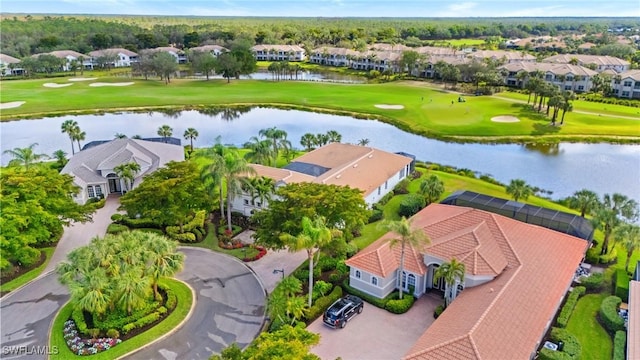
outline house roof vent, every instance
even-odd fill
[[[335,178],[337,179],[341,178],[341,174],[338,174],[338,176],[337,174]]]
[[[368,157],[370,160],[373,156],[373,154],[370,154]]]
[[[356,164],[353,165],[353,168],[357,168],[358,166],[357,162]]]

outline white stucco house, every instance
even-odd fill
[[[562,64],[569,64],[573,63],[586,67],[593,66],[597,72],[602,72],[606,70],[612,70],[618,73],[629,70],[631,64],[627,61],[616,57],[599,55],[575,54],[558,54],[546,58],[542,60],[544,62]]]
[[[584,256],[589,242],[576,237],[481,210],[454,205],[432,204],[412,217],[412,227],[423,231],[430,239],[430,244],[417,247],[406,245],[403,273],[399,275],[400,245],[390,248],[389,240],[397,235],[389,232],[345,262],[350,268],[350,286],[381,299],[398,288],[410,291],[417,297],[427,292],[439,293],[447,287],[442,280],[435,281],[434,274],[438,267],[454,258],[465,265],[464,281],[455,285],[456,298],[418,340],[405,355],[404,360],[449,359],[533,359],[540,344],[573,280],[574,275]]]
[[[180,64],[184,64],[188,62],[187,55],[183,50],[172,47],[157,47],[157,48],[141,50],[141,54],[147,54],[152,55],[158,52],[165,52],[171,54],[175,59],[176,63]]]
[[[226,48],[218,45],[202,45],[204,46],[194,47],[188,49],[192,52],[207,52],[211,54],[212,56],[217,57],[221,54],[224,53],[229,52],[229,49]]]
[[[98,60],[99,58],[107,56],[113,59],[110,65],[114,67],[129,67],[133,63],[138,62],[138,54],[132,51],[122,48],[109,48],[111,49],[106,49],[89,52],[94,66],[98,65]]]
[[[90,55],[80,53],[72,50],[60,50],[47,53],[37,54],[31,56],[36,58],[42,55],[51,55],[61,59],[66,60],[62,67],[62,71],[70,71],[72,67],[72,63],[78,61],[79,65],[86,69],[93,69],[93,63]]]
[[[413,158],[406,156],[392,153],[369,147],[339,143],[332,143],[305,154],[295,159],[288,165],[281,169],[260,165],[251,165],[258,175],[273,179],[278,187],[290,183],[309,182],[347,186],[361,190],[366,203],[370,206],[377,202],[394,188],[400,181],[408,176],[412,168]],[[254,201],[250,193],[242,193],[236,195],[232,203],[232,210],[249,216],[253,211],[268,207],[268,203],[264,204]]]
[[[21,60],[5,54],[0,54],[0,75],[3,76],[15,75],[19,75],[23,73],[23,69],[18,65],[21,61]]]
[[[133,162],[139,164],[141,169],[136,175],[134,182],[134,187],[141,182],[142,178],[171,161],[184,161],[184,151],[183,146],[159,142],[134,139],[115,139],[98,145],[84,149],[73,156],[60,173],[73,176],[75,184],[82,189],[74,200],[82,205],[91,198],[104,197],[112,193],[120,193],[126,190],[124,181],[116,175],[114,168],[122,164]]]
[[[255,58],[259,61],[297,61],[304,61],[306,57],[305,50],[301,46],[295,45],[259,44],[261,45],[256,45],[251,48]]]
[[[617,76],[612,77],[612,88],[614,95],[621,98],[640,99],[640,70],[635,69],[633,70],[624,71]]]

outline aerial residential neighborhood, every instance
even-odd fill
[[[164,1],[89,2],[4,0],[0,11],[1,159],[0,176],[0,357],[11,359],[248,359],[397,360],[457,359],[632,360],[640,357],[640,24],[638,10],[619,0],[570,5],[548,1],[425,4],[412,0],[393,2],[230,2]]]

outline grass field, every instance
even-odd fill
[[[611,359],[612,349],[612,342],[611,338],[603,327],[597,321],[596,316],[603,299],[608,295],[605,294],[590,294],[582,297],[578,302],[570,318],[567,328],[569,332],[576,336],[582,347],[582,359],[589,360],[607,360]]]
[[[593,114],[570,113],[566,117],[564,127],[552,127],[547,118],[530,110],[526,105],[490,96],[468,97],[466,103],[457,103],[458,95],[418,82],[398,82],[382,84],[340,84],[304,82],[234,81],[228,84],[223,80],[174,80],[167,86],[162,81],[134,79],[135,85],[123,87],[90,87],[88,82],[78,82],[66,88],[49,88],[41,86],[46,82],[67,83],[66,79],[47,79],[1,82],[3,94],[2,102],[27,101],[19,108],[3,109],[0,118],[4,121],[13,119],[79,113],[125,110],[140,108],[189,107],[230,104],[292,106],[318,111],[325,110],[380,119],[408,131],[430,137],[472,141],[533,141],[550,142],[557,141],[612,140],[640,142],[640,127],[637,119],[603,118]],[[514,115],[522,121],[514,123],[495,123],[490,118],[499,115]],[[375,104],[395,104],[405,106],[400,110],[378,109]],[[112,78],[100,78],[100,82],[122,82],[130,79]],[[581,110],[578,103],[575,110]]]

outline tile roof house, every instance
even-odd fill
[[[264,44],[252,46],[251,50],[258,61],[281,61],[285,60],[290,61],[301,61],[305,60],[305,50],[301,46],[295,45],[284,45]]]
[[[82,66],[86,69],[90,69],[94,66],[90,55],[80,53],[72,50],[59,50],[46,53],[35,54],[31,56],[36,58],[42,55],[51,55],[57,57],[57,58],[66,60],[66,62],[63,66],[63,71],[71,71],[71,63],[74,61],[79,61],[79,59],[82,59]]]
[[[624,98],[640,99],[640,70],[637,69],[625,71],[612,77],[612,86],[613,94],[619,97]]]
[[[0,75],[4,76],[21,74],[23,69],[14,64],[20,64],[21,60],[5,54],[0,54]]]
[[[591,64],[596,65],[597,72],[601,72],[608,69],[611,69],[619,73],[630,69],[630,63],[625,60],[610,56],[609,56],[578,54],[558,54],[546,58],[542,60],[544,62],[562,64],[569,64],[574,61],[577,61],[577,64],[585,67]]]
[[[226,48],[218,45],[202,45],[204,46],[194,47],[188,49],[192,52],[208,52],[215,57],[216,57],[223,53],[228,52],[230,50]]]
[[[173,56],[178,64],[182,64],[187,63],[187,56],[183,50],[172,47],[156,47],[158,48],[146,49],[140,51],[141,54],[146,54],[150,55],[154,54],[158,52],[166,52]]]
[[[113,193],[119,193],[126,189],[122,179],[115,174],[114,168],[122,164],[133,162],[139,164],[141,169],[136,175],[134,186],[140,183],[142,178],[171,161],[184,161],[184,153],[183,146],[135,139],[114,139],[114,140],[85,149],[72,156],[60,173],[73,175],[75,184],[82,189],[74,200],[82,205],[90,198],[101,197]]]
[[[110,57],[111,59],[110,65],[114,67],[129,67],[133,63],[138,61],[138,54],[134,52],[127,49],[121,48],[111,48],[109,49],[105,49],[93,51],[89,53],[95,66],[99,65],[97,60],[102,57]]]
[[[388,240],[394,236],[390,232],[346,261],[350,268],[350,285],[362,291],[381,298],[400,287],[419,296],[428,291],[445,290],[442,281],[434,282],[434,272],[441,264],[454,258],[465,264],[466,271],[464,281],[457,286],[458,296],[405,354],[405,360],[430,359],[533,359],[544,335],[548,329],[572,281],[576,269],[583,258],[588,242],[581,239],[538,226],[525,223],[481,210],[450,205],[432,204],[414,216],[412,222],[413,227],[421,229],[431,238],[431,244],[418,248],[406,247],[404,274],[400,278],[397,273],[400,259],[400,246],[390,248]]]
[[[409,157],[363,146],[339,143],[331,143],[294,159],[289,165],[282,168],[275,168],[267,166],[251,164],[258,176],[263,176],[273,179],[276,183],[276,187],[292,183],[308,182],[337,185],[360,189],[367,204],[371,205],[377,202],[388,193],[392,191],[396,184],[409,175],[414,160]],[[249,216],[256,209],[268,207],[268,204],[254,203],[251,195],[247,193],[237,194],[232,203],[232,209]]]
[[[581,65],[573,65],[566,63],[544,63],[515,62],[513,63],[508,63],[500,67],[508,72],[505,78],[505,84],[512,86],[522,87],[527,84],[528,78],[521,80],[517,78],[517,73],[522,72],[531,73],[535,71],[539,71],[543,73],[544,80],[557,86],[562,90],[570,90],[578,93],[587,92],[591,89],[592,85],[591,79],[598,73]]]

